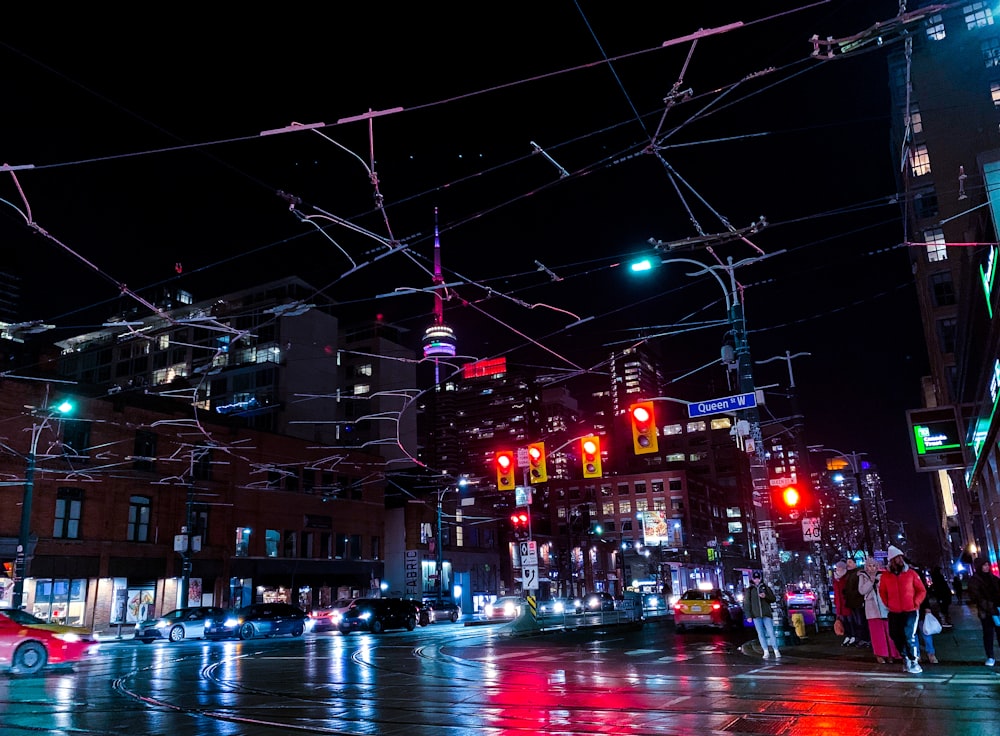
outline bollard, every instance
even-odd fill
[[[807,639],[804,614],[800,613],[793,613],[791,616],[791,620],[796,636],[800,639]]]

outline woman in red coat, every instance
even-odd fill
[[[917,625],[919,608],[926,595],[926,589],[918,575],[906,562],[902,551],[893,545],[888,548],[889,570],[880,577],[879,594],[889,611],[887,618],[890,637],[905,660],[905,671],[916,674],[922,672],[919,662],[919,653],[917,637]]]

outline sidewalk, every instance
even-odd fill
[[[994,669],[1000,674],[1000,664],[995,668],[984,668],[986,655],[983,648],[982,631],[974,606],[953,603],[949,609],[953,627],[945,629],[934,637],[935,652],[938,659],[938,665],[928,664],[921,645],[921,664],[926,669],[941,666],[976,666],[985,669]],[[843,637],[837,636],[832,630],[816,633],[814,625],[807,630],[807,638],[797,644],[792,642],[792,637],[785,637],[784,643],[778,642],[781,650],[791,656],[833,660],[847,662],[867,663],[875,667],[899,667],[899,663],[882,665],[878,664],[870,647],[860,648],[842,646]],[[755,657],[762,657],[762,650],[756,636],[741,647],[744,654]],[[1000,645],[997,645],[998,656],[1000,656]]]

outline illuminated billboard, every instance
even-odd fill
[[[963,442],[958,420],[953,406],[910,410],[907,414],[915,468],[918,472],[926,472],[957,468],[964,468],[966,464],[962,446]]]
[[[643,543],[647,546],[658,546],[674,548],[679,548],[683,546],[683,537],[680,519],[667,519],[661,511],[649,510],[640,512],[643,534]]]

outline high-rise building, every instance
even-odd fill
[[[910,251],[931,371],[924,383],[924,407],[914,424],[946,439],[933,446],[915,445],[915,464],[932,479],[936,492],[943,563],[950,557],[968,562],[980,550],[986,550],[995,562],[1000,554],[1000,477],[995,470],[1000,459],[997,447],[1000,361],[1000,328],[997,321],[997,223],[1000,212],[1000,29],[994,6],[989,1],[942,5],[918,1],[909,33],[898,41],[890,57],[890,83],[893,114],[892,139],[903,198],[905,239]]]

